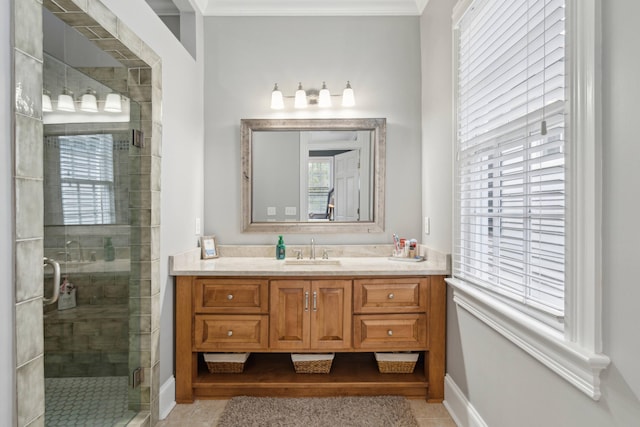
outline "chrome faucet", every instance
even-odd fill
[[[314,238],[311,238],[310,253],[310,259],[314,260],[315,258],[315,242]]]
[[[84,258],[81,244],[79,240],[70,240],[65,243],[65,249],[68,254],[68,261],[72,261],[72,258],[69,252],[69,246],[74,243],[78,244],[77,245],[78,253],[78,260],[80,261],[84,261]]]

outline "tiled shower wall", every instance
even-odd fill
[[[43,156],[42,147],[43,135],[41,97],[43,81],[42,5],[129,68],[129,96],[141,105],[141,122],[145,145],[130,159],[131,189],[130,213],[131,219],[131,269],[128,304],[130,329],[129,338],[129,365],[143,366],[146,378],[140,389],[130,389],[129,405],[150,415],[150,419],[144,416],[135,420],[154,425],[158,418],[159,357],[159,291],[160,279],[159,256],[161,124],[160,108],[162,95],[160,58],[98,0],[11,0],[12,18],[14,137],[12,142],[14,194],[14,227],[16,355],[16,402],[18,426],[44,426],[44,353],[42,300],[44,273],[42,268],[43,248]]]

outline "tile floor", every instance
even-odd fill
[[[191,427],[211,427],[216,425],[219,418],[228,400],[199,400],[191,404],[178,404],[165,420],[159,422],[155,427],[183,427],[188,424]],[[409,400],[412,409],[415,417],[420,427],[457,427],[445,407],[441,404],[429,404],[422,400]]]
[[[125,426],[136,413],[128,410],[128,377],[89,377],[45,378],[45,427],[70,427],[74,426],[99,427]]]

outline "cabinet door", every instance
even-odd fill
[[[311,292],[311,348],[319,350],[335,350],[351,348],[351,280],[321,280],[319,281],[312,281]]]
[[[275,280],[270,283],[270,348],[275,349],[308,349],[310,345],[310,319],[309,315],[311,294],[310,281],[286,280]]]

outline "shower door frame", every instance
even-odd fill
[[[42,6],[46,8],[62,20],[82,33],[104,51],[110,54],[129,69],[130,98],[141,104],[141,127],[144,133],[144,145],[130,161],[130,189],[136,193],[130,202],[131,252],[131,270],[129,307],[130,336],[129,366],[141,366],[144,370],[144,382],[135,389],[129,388],[129,403],[140,412],[128,425],[154,425],[159,417],[159,384],[160,218],[161,110],[162,94],[160,57],[99,0],[63,0],[58,2],[37,0],[12,0],[11,46],[13,54],[12,93],[13,198],[15,317],[15,395],[16,421],[19,426],[44,424],[44,350],[42,305],[44,272],[42,268],[44,228],[43,215],[42,115],[41,94],[43,83],[43,59]]]

